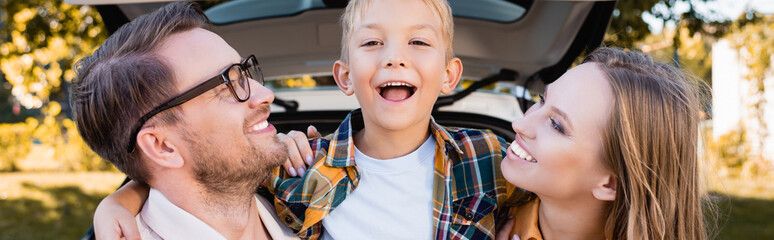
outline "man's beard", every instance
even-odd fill
[[[234,139],[235,143],[231,145],[225,144],[229,147],[222,148],[222,144],[215,144],[200,133],[187,132],[191,151],[194,158],[192,167],[195,178],[204,188],[209,196],[218,195],[225,197],[242,195],[246,193],[253,193],[267,178],[271,171],[279,166],[288,159],[287,149],[284,144],[280,142],[276,135],[271,137],[271,141],[266,141],[262,146],[257,146],[245,138]],[[235,144],[243,139],[248,144]]]

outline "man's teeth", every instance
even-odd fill
[[[268,127],[269,125],[270,124],[266,121],[263,121],[259,123],[254,125],[251,127],[251,131],[259,131]]]
[[[529,162],[535,163],[537,162],[534,158],[533,156],[532,156],[518,144],[515,142],[513,142],[510,147],[511,152],[512,152],[521,158],[526,160]]]

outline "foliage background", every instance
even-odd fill
[[[5,110],[1,113],[0,128],[0,171],[9,171],[32,170],[43,168],[54,170],[110,170],[111,165],[100,159],[83,143],[70,119],[67,89],[75,74],[72,67],[76,60],[91,52],[108,37],[98,13],[89,6],[74,6],[58,1],[36,0],[27,1],[7,0],[1,2],[2,24],[0,31],[0,67],[3,77],[0,90],[0,109]],[[50,152],[48,158],[25,161],[32,150]]]
[[[0,239],[38,239],[77,238],[89,227],[93,210],[100,199],[111,192],[124,177],[89,149],[80,138],[71,119],[68,101],[68,87],[75,74],[72,67],[76,60],[91,53],[108,37],[101,18],[93,7],[68,5],[59,0],[0,0]],[[765,89],[764,76],[771,68],[771,58],[774,54],[774,16],[749,11],[734,19],[724,19],[712,11],[699,11],[697,6],[714,0],[619,0],[604,45],[636,49],[647,52],[659,61],[673,62],[711,84],[711,44],[721,38],[729,39],[740,52],[744,62],[751,70],[747,80],[752,84],[751,96],[761,95]],[[774,180],[770,164],[756,148],[767,131],[759,112],[766,103],[758,98],[748,100],[750,121],[737,132],[732,132],[718,139],[705,138],[709,188],[720,207],[719,227],[721,239],[774,239]],[[645,14],[675,25],[657,33],[642,19]],[[296,79],[280,83],[304,86],[311,79]],[[675,6],[688,4],[688,11],[674,12]],[[210,1],[204,5],[211,5],[218,1]]]

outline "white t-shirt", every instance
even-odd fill
[[[431,136],[415,151],[404,156],[393,159],[381,160],[368,157],[355,148],[355,161],[361,175],[360,181],[356,189],[336,208],[322,220],[323,228],[323,239],[327,240],[358,239],[431,239],[434,230],[433,223],[432,196],[435,147],[435,139]]]

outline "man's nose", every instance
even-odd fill
[[[265,104],[271,104],[274,99],[274,95],[272,91],[266,87],[262,85],[256,81],[252,81],[250,85],[251,89],[251,94],[250,98],[248,102],[250,108],[255,108],[260,107]]]

